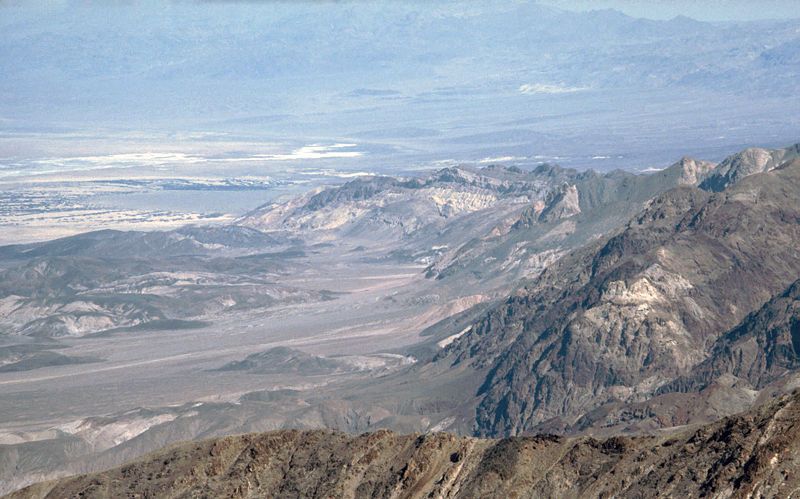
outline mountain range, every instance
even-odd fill
[[[255,345],[230,343],[227,349],[176,351],[175,356],[207,354],[206,368],[172,374],[252,387],[279,378],[284,384],[237,390],[231,400],[184,400],[159,407],[131,407],[55,427],[22,428],[1,435],[0,472],[16,488],[37,480],[109,468],[176,441],[252,431],[325,428],[353,433],[386,429],[427,434],[403,437],[386,431],[355,437],[325,431],[268,433],[183,445],[147,460],[104,474],[33,487],[20,497],[115,493],[123,486],[139,494],[386,495],[452,494],[460,496],[506,493],[506,486],[538,496],[579,494],[649,496],[673,489],[731,497],[757,491],[782,497],[793,479],[797,395],[787,396],[800,380],[800,146],[777,150],[749,148],[716,164],[687,158],[652,174],[580,172],[546,164],[531,170],[500,166],[446,168],[418,177],[371,176],[255,209],[230,226],[188,228],[160,233],[96,232],[49,242],[0,248],[1,382],[19,383],[24,378],[2,378],[5,372],[37,371],[58,378],[63,369],[115,369],[113,350],[100,350],[123,340],[140,349],[139,337],[162,342],[186,334],[200,345],[218,329],[231,339],[253,328],[243,317],[276,326]],[[321,317],[321,334],[305,345],[295,335],[276,341],[278,328]],[[322,345],[343,340],[330,320],[344,317],[363,328],[349,332],[352,343],[338,351]],[[302,461],[314,478],[285,474]]]
[[[54,5],[3,4],[0,26],[7,35],[0,42],[1,61],[0,104],[6,129],[28,152],[21,156],[10,146],[3,151],[8,170],[23,180],[46,164],[45,171],[73,171],[75,156],[131,152],[173,153],[177,137],[194,162],[165,161],[199,177],[242,176],[282,171],[295,165],[289,159],[272,168],[255,157],[251,162],[227,162],[233,155],[246,158],[268,151],[278,158],[312,144],[352,143],[358,155],[345,161],[312,161],[310,168],[392,171],[388,164],[404,168],[441,161],[477,161],[509,155],[530,166],[545,160],[581,168],[644,168],[686,153],[716,158],[746,142],[777,146],[796,134],[797,19],[746,22],[702,22],[681,16],[668,20],[638,19],[610,9],[575,12],[545,6],[533,1],[493,1],[465,8],[461,2],[340,2],[320,4],[172,4],[167,15],[153,3],[89,5],[69,0]],[[91,143],[75,142],[75,134],[91,136]],[[687,144],[702,144],[688,151]]]

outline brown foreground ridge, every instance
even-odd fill
[[[793,497],[800,493],[800,390],[755,409],[705,426],[657,436],[617,437],[601,440],[589,437],[567,438],[543,435],[496,440],[459,437],[444,433],[400,435],[386,430],[354,436],[332,431],[283,431],[235,436],[173,446],[132,463],[108,471],[37,484],[11,494],[9,498],[190,497],[300,497],[307,498],[352,497],[693,497]]]

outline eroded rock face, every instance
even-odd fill
[[[465,362],[488,373],[479,393],[474,431],[481,435],[521,434],[554,417],[569,421],[603,404],[614,401],[637,402],[654,395],[659,386],[687,373],[707,356],[716,340],[766,301],[786,289],[800,273],[800,160],[763,174],[750,176],[716,196],[692,187],[675,189],[655,198],[626,228],[606,241],[565,257],[549,268],[526,289],[486,315],[435,361],[456,364]]]
[[[581,212],[578,190],[575,185],[564,185],[557,191],[549,196],[544,209],[539,216],[539,220],[545,222],[549,222],[573,216]]]
[[[786,149],[770,150],[759,148],[749,148],[742,152],[728,157],[715,168],[700,185],[702,189],[719,192],[736,183],[746,177],[757,173],[768,172],[779,166],[800,156],[800,143]]]
[[[573,216],[581,213],[579,190],[576,185],[565,184],[549,193],[544,200],[538,200],[522,211],[519,217],[511,227],[517,230],[530,228],[537,224],[553,222]]]
[[[654,497],[658,496],[785,497],[800,484],[800,395],[793,394],[758,409],[695,430],[653,437],[565,438],[551,436],[517,437],[500,440],[484,440],[439,433],[420,435],[398,435],[387,430],[353,437],[330,431],[285,431],[229,437],[195,443],[183,444],[113,470],[31,486],[9,496],[16,499],[70,497],[302,497],[306,498],[417,497]]]
[[[340,235],[357,236],[379,230],[395,237],[407,236],[424,227],[440,227],[446,219],[503,205],[524,204],[547,193],[551,185],[544,179],[515,169],[498,167],[479,170],[459,167],[442,169],[425,178],[401,179],[381,176],[355,180],[338,187],[312,193],[285,204],[266,206],[253,211],[240,220],[239,224],[268,231],[283,230],[301,231],[309,237],[322,237],[334,230]]]
[[[800,281],[795,281],[790,287],[771,299],[758,310],[748,315],[736,326],[722,335],[711,347],[708,356],[690,369],[688,373],[658,387],[654,396],[646,400],[625,403],[611,402],[591,410],[572,424],[551,421],[539,426],[542,430],[556,432],[606,434],[621,432],[648,432],[659,428],[711,422],[723,416],[745,410],[777,393],[792,389],[800,380]]]
[[[715,344],[708,358],[693,368],[691,372],[660,388],[659,393],[668,393],[674,391],[698,391],[704,389],[716,380],[726,375],[746,382],[750,389],[760,389],[777,380],[788,372],[800,369],[800,280],[793,283],[786,291],[770,300],[756,312],[749,315],[736,327],[721,337]]]
[[[694,158],[684,157],[677,163],[679,174],[679,185],[697,185],[703,181],[716,165],[714,163],[706,161],[693,159]]]

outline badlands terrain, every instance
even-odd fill
[[[689,458],[655,438],[591,440],[623,434],[650,434],[706,424],[705,436],[733,424],[748,443],[752,430],[795,410],[793,398],[755,409],[797,386],[800,363],[800,312],[797,281],[800,271],[800,145],[781,149],[748,149],[715,163],[685,157],[654,173],[578,171],[545,164],[529,170],[499,165],[450,167],[409,177],[369,176],[264,205],[227,224],[148,232],[102,230],[51,241],[0,247],[0,493],[62,476],[108,469],[175,442],[242,433],[325,428],[352,433],[387,429],[402,433],[447,431],[464,436],[400,437],[386,431],[354,440],[334,432],[276,433],[177,447],[174,456],[184,465],[166,469],[150,486],[176,493],[227,494],[220,479],[233,471],[231,455],[276,439],[275,454],[376,446],[378,464],[362,463],[370,485],[332,476],[316,494],[362,487],[398,487],[399,491],[450,490],[464,496],[485,473],[515,473],[514,463],[493,464],[492,455],[510,444],[523,464],[548,447],[585,456],[558,463],[560,473],[588,473],[585,481],[528,481],[537,493],[627,490],[622,483],[599,485],[606,473],[629,473],[630,452],[646,452],[654,463]],[[111,494],[120,485],[145,494],[146,460],[115,478],[93,478],[87,492]],[[272,479],[277,461],[251,455],[263,492],[305,495],[305,484]],[[217,452],[224,456],[203,479],[184,481],[195,453]],[[734,490],[765,486],[782,468],[766,467],[753,450],[754,469]],[[722,488],[717,454],[704,454],[703,490]],[[499,441],[472,440],[466,436],[499,438],[539,433],[578,436]],[[609,458],[608,467],[586,470],[578,462],[595,451]],[[70,495],[52,487],[86,487],[78,480],[25,492]],[[417,448],[432,445],[437,456],[412,457],[430,464],[408,464]],[[446,477],[441,484],[420,470],[428,465]],[[755,411],[726,423],[712,422],[741,411]],[[404,469],[401,485],[386,470]],[[454,472],[464,448],[475,449]],[[797,451],[777,443],[775,453]]]

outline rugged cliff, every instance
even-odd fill
[[[452,343],[434,362],[454,365],[467,364],[488,372],[480,389],[475,430],[486,436],[519,434],[555,417],[568,423],[587,411],[611,401],[637,402],[653,395],[659,387],[687,374],[707,357],[720,337],[768,300],[784,291],[800,274],[800,160],[782,164],[767,173],[749,175],[722,192],[713,194],[693,187],[680,187],[658,196],[619,233],[561,259],[525,288],[480,318],[465,335]]]

